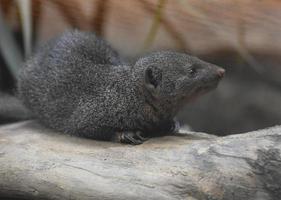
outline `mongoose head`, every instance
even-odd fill
[[[144,86],[150,93],[153,97],[158,98],[165,101],[173,101],[176,103],[183,103],[198,95],[206,92],[216,87],[220,79],[223,77],[225,70],[210,63],[205,62],[195,57],[185,54],[166,51],[153,53],[140,59],[136,62],[136,65],[143,69],[144,82]]]

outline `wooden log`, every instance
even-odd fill
[[[192,200],[223,199],[235,199],[244,200],[258,199],[262,200],[281,199],[281,125],[271,128],[243,134],[223,137],[217,137],[202,133],[183,131],[181,135],[156,138],[151,139],[141,145],[135,146],[84,139],[55,133],[42,127],[34,121],[28,121],[0,127],[0,199],[77,199],[81,200],[86,199],[188,199]]]

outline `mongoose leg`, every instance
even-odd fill
[[[180,128],[180,124],[178,120],[174,119],[172,124],[171,127],[170,132],[173,133],[178,133]]]
[[[155,130],[150,132],[149,135],[153,137],[157,137],[161,136],[172,135],[178,133],[180,128],[180,123],[175,119],[171,119],[173,120],[166,121],[162,123],[159,125],[158,126]]]
[[[117,132],[114,138],[113,137],[113,141],[117,142],[130,144],[134,145],[138,145],[141,144],[148,139],[149,138],[147,138],[143,136],[141,131],[125,131],[123,132]]]
[[[178,132],[180,128],[180,123],[175,119],[171,119],[173,120],[167,121],[164,123],[159,127],[159,131],[165,135],[168,134],[168,135],[173,134]]]

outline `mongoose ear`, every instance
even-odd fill
[[[161,69],[160,69],[157,67],[151,66],[153,67],[148,67],[145,71],[145,83],[148,88],[153,89],[154,87],[154,89],[158,87],[162,80],[162,73]]]

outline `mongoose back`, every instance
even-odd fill
[[[133,144],[141,144],[145,139],[155,135],[159,135],[173,132],[178,126],[174,118],[177,113],[189,99],[197,95],[215,88],[224,73],[223,69],[194,57],[181,53],[166,51],[156,52],[140,58],[133,66],[126,64],[119,58],[118,53],[103,40],[92,33],[76,31],[67,31],[49,42],[44,46],[27,61],[19,75],[18,86],[19,96],[25,104],[39,120],[43,124],[58,131],[99,140],[109,140]]]

